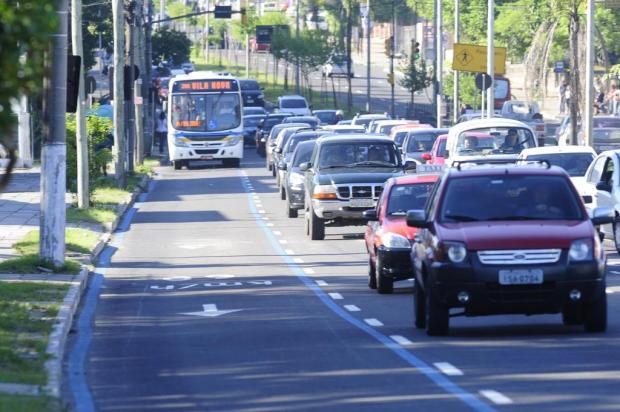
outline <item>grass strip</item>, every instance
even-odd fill
[[[46,273],[49,271],[56,273],[76,274],[80,272],[81,266],[79,262],[70,259],[66,259],[63,265],[59,267],[55,267],[54,265],[47,261],[42,260],[36,253],[12,258],[10,258],[0,262],[0,273],[32,274],[37,273]],[[46,269],[46,271],[41,270],[40,268]]]
[[[45,396],[34,396],[18,395],[0,394],[0,412],[61,412],[63,409],[58,398],[57,399]]]
[[[66,251],[88,254],[91,252],[98,242],[99,235],[93,231],[77,228],[67,228],[65,231],[65,235]],[[26,236],[12,246],[20,255],[35,254],[39,252],[39,230],[33,230],[26,234]]]
[[[67,209],[67,223],[95,223],[103,225],[104,224],[113,222],[116,217],[114,210],[110,207],[94,206],[95,207],[83,208],[72,207]]]

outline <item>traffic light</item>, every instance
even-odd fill
[[[246,13],[246,8],[241,8],[241,24],[244,26],[246,26],[248,22],[247,11]]]
[[[395,84],[394,83],[394,74],[392,73],[388,73],[387,75],[388,83],[391,85]]]
[[[420,46],[419,42],[415,42],[414,45],[413,56],[414,54],[414,59],[417,60],[420,58]]]

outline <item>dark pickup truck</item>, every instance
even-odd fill
[[[382,192],[385,183],[389,178],[404,174],[404,167],[398,150],[393,141],[380,136],[358,135],[342,135],[319,138],[310,161],[300,165],[300,170],[305,172],[305,223],[306,233],[313,240],[322,240],[325,236],[325,225],[345,226],[368,223],[363,216],[364,211],[375,207],[376,203]]]

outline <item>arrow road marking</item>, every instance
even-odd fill
[[[218,310],[216,304],[203,304],[203,311],[199,312],[194,312],[180,313],[183,315],[197,316],[204,317],[216,317],[227,314],[237,312],[244,309],[222,310]]]

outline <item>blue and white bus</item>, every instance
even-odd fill
[[[238,79],[227,74],[199,71],[170,79],[168,101],[168,144],[170,160],[177,171],[194,160],[222,160],[226,167],[239,167],[243,154],[243,130],[242,103]]]

